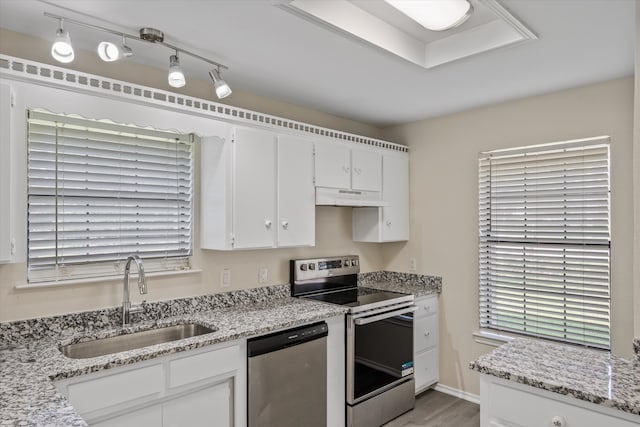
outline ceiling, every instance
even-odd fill
[[[477,107],[631,75],[634,71],[635,0],[500,0],[500,4],[527,26],[538,38],[513,46],[496,49],[427,69],[423,68],[355,38],[331,29],[279,7],[283,0],[53,0],[46,3],[38,0],[0,0],[0,27],[46,39],[53,39],[58,22],[42,15],[46,11],[135,34],[140,27],[155,27],[165,32],[165,40],[227,65],[229,69],[223,76],[234,89],[281,100],[382,127],[451,113]],[[129,60],[167,69],[169,52],[161,47],[130,41],[135,56]],[[77,48],[92,50],[106,35],[69,24],[65,26]],[[208,66],[182,55],[181,61],[188,77],[207,79]]]

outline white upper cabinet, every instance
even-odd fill
[[[273,132],[250,128],[229,126],[223,135],[203,138],[201,148],[201,248],[206,249],[228,250],[235,249],[251,249],[296,246],[313,246],[315,242],[315,212],[313,178],[313,154],[311,142],[295,137],[277,135]]]
[[[405,241],[409,239],[409,164],[408,153],[393,153],[384,154],[383,158],[382,179],[382,194],[383,200],[387,205],[383,207],[375,207],[353,208],[353,240],[364,242],[378,242]]]
[[[11,185],[11,162],[10,153],[12,114],[11,95],[11,87],[7,84],[2,83],[0,86],[0,263],[11,261],[11,223],[10,219],[11,213],[10,193]]]
[[[316,187],[320,187],[369,191],[381,191],[382,181],[382,157],[380,153],[374,150],[353,149],[345,143],[321,142],[315,144]]]
[[[315,190],[313,182],[314,176],[313,151],[313,145],[311,141],[303,140],[298,137],[278,135],[277,140],[277,213],[278,218],[277,229],[277,246],[281,247],[304,246],[315,246]]]
[[[382,187],[382,157],[380,153],[372,150],[367,151],[355,149],[351,151],[351,187],[353,190],[374,191],[381,191]]]
[[[316,143],[315,148],[315,158],[316,186],[322,187],[349,189],[351,185],[351,151],[349,147],[343,144],[329,143]]]
[[[255,129],[235,127],[233,137],[234,158],[233,171],[233,233],[235,238],[234,249],[274,247],[275,232],[275,199],[276,195],[275,186],[275,152],[276,134]]]

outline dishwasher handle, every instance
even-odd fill
[[[249,339],[247,341],[247,357],[254,357],[289,347],[305,343],[306,342],[328,336],[328,327],[325,321],[324,322],[304,326]]]
[[[412,306],[412,307],[391,311],[383,313],[378,315],[367,317],[358,318],[353,321],[358,326],[364,325],[378,321],[382,320],[417,311],[417,306]]]

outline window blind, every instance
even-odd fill
[[[512,332],[607,349],[610,345],[610,234],[609,137],[590,139],[518,149],[481,153],[479,160],[479,295],[481,328]]]
[[[192,141],[189,135],[60,115],[39,111],[28,111],[28,282],[98,277],[120,274],[123,262],[129,254],[137,254],[144,259],[146,271],[168,270],[186,267],[192,250]]]

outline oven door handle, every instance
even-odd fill
[[[411,307],[402,309],[388,312],[381,314],[369,317],[358,318],[353,321],[357,326],[364,325],[375,322],[381,320],[393,317],[404,314],[411,313],[417,311],[416,305]]]

